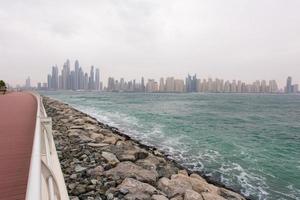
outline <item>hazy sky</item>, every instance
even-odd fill
[[[231,79],[240,79],[251,82],[258,79],[277,79],[280,84],[284,83],[287,76],[292,75],[295,81],[300,83],[300,0],[294,0],[62,0],[0,0],[0,79],[4,79],[13,84],[23,84],[27,76],[31,76],[32,82],[45,81],[52,65],[56,64],[61,67],[68,57],[72,63],[78,58],[81,66],[87,71],[93,65],[101,69],[101,78],[105,80],[111,75],[117,78],[123,77],[127,79],[139,79],[142,75],[146,78],[156,78],[170,76],[184,78],[187,73],[196,73],[201,78],[206,77]]]

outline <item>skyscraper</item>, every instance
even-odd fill
[[[94,76],[94,66],[91,66],[90,74],[89,81],[89,88],[90,90],[94,90],[95,89]]]
[[[144,77],[142,77],[141,80],[141,91],[144,92],[145,92],[145,88]]]
[[[47,81],[47,85],[48,89],[51,89],[52,85],[52,78],[50,74],[48,74]]]
[[[100,90],[100,71],[97,67],[95,77],[95,88],[93,89],[97,90]]]
[[[79,71],[79,62],[77,59],[75,62],[75,70],[74,85],[74,89],[76,90],[80,89],[79,86],[79,80],[80,76]]]
[[[186,92],[196,92],[197,90],[197,82],[196,73],[192,78],[188,73],[188,77],[186,79]]]
[[[57,66],[53,66],[52,69],[52,74],[51,79],[52,77],[51,84],[51,89],[57,90],[59,87],[59,77],[58,68]]]
[[[287,93],[292,93],[292,77],[289,76],[287,79],[287,81],[285,91]]]
[[[159,91],[160,92],[165,92],[165,89],[164,78],[160,78]]]
[[[31,82],[30,77],[28,77],[25,82],[25,87],[26,89],[30,89],[31,87]]]
[[[175,90],[175,86],[174,77],[167,77],[166,80],[165,88],[165,92],[174,92]]]

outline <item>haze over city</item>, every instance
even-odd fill
[[[296,83],[300,83],[300,62],[299,58],[300,48],[300,15],[299,10],[300,2],[296,0],[286,1],[281,0],[247,1],[227,1],[215,0],[207,2],[192,0],[187,1],[169,0],[165,1],[153,0],[137,1],[133,0],[73,1],[41,1],[29,0],[25,2],[16,0],[0,1],[0,63],[1,77],[11,84],[24,84],[25,79],[30,76],[33,84],[45,81],[45,76],[56,63],[60,68],[68,57],[73,64],[77,58],[84,70],[88,71],[91,65],[100,68],[101,79],[106,81],[110,75],[116,78],[139,79],[142,75],[146,79],[172,76],[183,79],[188,73],[192,74],[196,73],[199,78],[221,78],[227,80],[239,79],[249,82],[257,80],[277,80],[281,87],[285,85],[287,75],[292,77]]]

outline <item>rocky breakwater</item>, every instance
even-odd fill
[[[86,114],[79,111],[64,103],[45,97],[44,98],[44,103],[48,116],[52,117],[53,123],[53,135],[69,195],[71,200],[77,200],[81,199],[96,200],[106,199],[111,200],[125,199],[130,200],[165,200],[169,199],[174,200],[222,200],[226,199],[235,200],[240,200],[245,199],[241,195],[221,187],[210,184],[199,175],[185,170],[173,161],[169,160],[161,153],[154,149],[146,147],[124,135],[116,129],[101,123]]]

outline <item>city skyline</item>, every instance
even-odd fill
[[[103,84],[103,80],[100,75],[100,69],[91,65],[89,73],[88,72],[84,72],[78,60],[75,60],[74,65],[67,59],[62,66],[61,69],[56,65],[52,66],[52,71],[47,76],[47,82],[39,82],[36,88],[39,90],[89,90],[115,92],[169,92],[173,93],[192,92],[217,93],[295,93],[299,93],[299,85],[293,81],[291,76],[287,78],[285,86],[281,88],[278,84],[276,80],[258,80],[248,83],[239,79],[235,80],[226,80],[218,78],[212,79],[213,78],[197,77],[197,74],[191,75],[189,73],[185,79],[176,78],[175,76],[162,77],[158,80],[154,79],[145,79],[143,76],[139,79],[127,80],[124,78],[116,79],[111,76],[107,79],[107,84]],[[31,81],[29,76],[25,82],[24,88],[31,89]]]
[[[51,90],[100,90],[102,86],[101,87],[100,80],[100,72],[99,68],[95,68],[92,64],[89,73],[84,71],[80,65],[78,60],[75,61],[74,66],[71,63],[69,59],[66,59],[68,60],[64,63],[61,72],[57,65],[53,66],[52,67],[52,73],[47,74],[47,82],[43,83],[39,82],[37,87],[38,89]],[[28,89],[27,85],[28,85],[26,80],[26,86]]]
[[[175,0],[160,1],[156,0],[128,1],[97,1],[93,0],[88,3],[76,0],[71,2],[67,1],[62,2],[58,0],[38,2],[33,0],[23,1],[12,0],[0,2],[1,23],[0,30],[0,47],[1,57],[0,62],[1,78],[13,85],[24,83],[24,79],[30,75],[34,85],[38,82],[42,82],[40,74],[47,74],[49,66],[64,62],[67,56],[72,60],[79,59],[85,71],[89,70],[90,63],[100,68],[103,72],[101,76],[106,81],[111,74],[116,78],[137,79],[140,74],[147,75],[146,79],[153,78],[157,80],[161,77],[173,76],[182,79],[189,73],[195,73],[202,77],[218,77],[228,80],[240,79],[250,83],[256,80],[276,80],[280,86],[285,85],[285,77],[291,76],[296,80],[300,80],[300,61],[297,57],[300,53],[300,15],[298,11],[300,1],[292,0],[287,3],[283,0],[269,1],[246,1],[222,0],[202,1],[190,0],[186,2]]]
[[[67,73],[71,76],[78,77],[78,73],[82,73],[81,75],[85,80],[80,82],[86,81],[87,85],[76,86],[79,84],[74,77],[72,81],[73,86],[66,86],[65,82],[60,84],[65,86],[59,86],[59,68],[57,64],[52,66],[52,72],[48,74],[46,81],[37,82],[32,84],[32,80],[31,80],[30,76],[27,76],[25,83],[21,84],[13,85],[8,82],[9,87],[23,88],[54,89],[54,90],[58,89],[73,90],[101,90],[107,88],[111,78],[115,80],[121,80],[125,81],[125,77],[116,78],[109,76],[107,79],[107,81],[102,78],[100,79],[100,68],[95,68],[92,64],[90,70],[90,74],[84,72],[85,67],[79,66],[79,61],[75,59],[74,65],[74,69],[75,70],[71,71],[71,62],[68,58],[67,60],[63,65],[61,74],[63,78],[63,74]],[[234,82],[238,83],[239,82],[243,83],[247,85],[252,84],[257,84],[257,82],[269,82],[263,79],[261,80],[256,79],[255,81],[242,81],[241,79],[237,79],[227,80],[223,78],[216,77],[216,78],[207,77],[203,77],[199,80],[210,81],[208,80],[215,81],[223,81],[224,83],[229,82]],[[147,76],[142,76],[143,79],[147,81],[152,80],[152,82],[158,85],[158,92],[162,92],[160,88],[163,79],[173,78],[175,82],[179,82],[183,81],[184,87],[189,87],[185,85],[186,81],[184,83],[184,78],[180,78],[172,76],[160,77],[159,79],[151,78],[144,78]],[[284,86],[277,83],[281,81],[279,81],[274,79],[269,81],[275,82],[277,87],[279,92],[280,91],[284,92],[286,87],[290,88],[288,91],[291,91],[292,84],[288,87],[286,81],[284,81]],[[96,88],[91,88],[90,83],[90,79],[92,70],[94,74],[93,76],[95,80],[94,81],[98,80],[96,85],[94,87]],[[297,81],[293,81],[297,87],[299,85]],[[132,79],[131,82],[138,80],[139,78],[135,79]],[[71,75],[73,71],[75,74]],[[50,83],[49,87],[49,81],[54,83]],[[288,76],[288,79],[292,77]],[[66,76],[64,80],[66,81]],[[56,81],[51,80],[55,79]]]
[[[75,59],[74,66],[68,58],[62,66],[62,70],[56,65],[52,66],[52,71],[48,74],[46,82],[41,82],[37,83],[37,87],[32,86],[30,76],[25,81],[24,88],[36,88],[40,90],[90,90],[116,92],[172,92],[176,93],[187,92],[197,92],[220,93],[298,93],[299,89],[299,85],[293,81],[291,75],[287,78],[286,83],[283,88],[279,86],[276,80],[257,80],[253,82],[246,82],[239,79],[233,80],[226,80],[218,78],[209,78],[201,77],[199,79],[195,73],[192,77],[190,74],[184,79],[177,78],[173,76],[161,77],[157,80],[152,78],[145,79],[142,75],[141,80],[135,79],[127,81],[123,78],[117,79],[111,76],[107,79],[107,84],[103,84],[103,80],[100,75],[100,69],[91,65],[89,73],[88,72],[84,72],[78,60]]]

